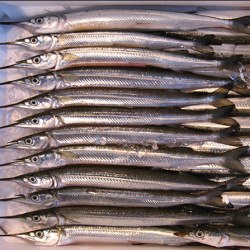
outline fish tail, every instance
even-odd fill
[[[243,16],[243,17],[232,19],[234,20],[230,20],[232,21],[232,25],[233,29],[234,29],[238,31],[243,33],[250,34],[250,16]]]
[[[237,124],[234,125],[224,129],[221,129],[218,133],[219,135],[217,141],[219,143],[235,146],[243,146],[240,142],[239,138],[235,136],[231,136],[234,134],[239,131],[239,125]]]
[[[227,185],[220,185],[220,186],[216,188],[211,191],[212,190],[208,191],[205,191],[202,195],[201,193],[200,197],[202,201],[200,201],[204,204],[209,204],[209,206],[212,200],[213,204],[216,200],[216,203],[218,198],[218,200],[222,199],[220,198],[222,193],[226,190],[227,190]]]
[[[239,187],[241,187],[244,182],[249,179],[249,176],[239,176],[224,182],[224,183],[221,184],[224,185],[228,188],[226,189],[231,189]]]
[[[210,113],[212,121],[213,120],[214,120],[224,117],[224,116],[229,114],[233,111],[234,107],[234,105],[230,105],[228,104],[230,103],[226,102],[227,105],[223,105],[226,104],[222,101],[217,101],[219,102],[218,104],[218,108],[215,110],[208,111],[208,113]],[[222,106],[219,106],[220,105]]]
[[[215,36],[213,35],[206,35],[202,37],[195,40],[195,43],[193,47],[191,48],[194,50],[200,53],[208,54],[212,54],[214,53],[214,49],[209,45],[213,42]]]
[[[242,147],[232,150],[228,151],[223,154],[225,159],[224,162],[223,166],[231,170],[243,173],[247,173],[245,169],[243,164],[240,162],[239,158],[245,156],[247,153],[249,149],[249,147],[245,146],[247,147]]]
[[[243,57],[242,55],[235,55],[231,56],[231,57],[224,60],[222,60],[220,67],[222,69],[233,69],[237,68],[238,69]]]

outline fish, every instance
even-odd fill
[[[150,127],[144,126],[140,127],[136,126],[132,127],[101,126],[97,127],[91,126],[82,126],[80,127],[74,126],[56,129],[23,137],[17,139],[8,143],[4,148],[15,149],[19,149],[31,151],[41,151],[53,148],[76,145],[91,145],[89,144],[98,145],[139,145],[150,146],[155,150],[159,145],[170,147],[183,147],[191,145],[202,145],[207,141],[213,141],[219,143],[223,143],[234,146],[250,146],[250,138],[247,136],[231,136],[236,133],[238,128],[233,126],[219,131],[205,131],[180,127]]]
[[[233,246],[238,247],[249,247],[250,245],[249,236],[250,232],[248,227],[222,226],[197,226],[199,227],[189,228],[184,228],[175,234],[180,237],[207,245],[220,248],[221,247],[229,247]]]
[[[224,106],[220,107],[215,110],[208,111],[205,113],[202,111],[188,111],[179,109],[178,107],[174,108],[125,108],[117,107],[119,108],[107,107],[75,107],[63,109],[58,109],[37,114],[36,115],[18,120],[13,123],[14,127],[19,127],[37,129],[50,129],[73,125],[86,126],[84,125],[99,126],[99,125],[106,126],[123,126],[162,125],[179,125],[194,122],[214,120],[223,123],[223,119],[218,119],[225,116],[231,111],[233,106]],[[11,125],[5,125],[10,127]]]
[[[89,206],[60,207],[51,209],[37,211],[14,216],[4,217],[0,218],[1,229],[6,235],[11,234],[16,234],[49,228],[58,226],[73,225],[84,225],[107,226],[126,226],[130,227],[153,226],[168,226],[189,225],[211,223],[209,224],[220,223],[233,223],[235,215],[233,211],[225,211],[216,209],[206,208],[190,205],[184,205],[171,208],[156,208],[142,207],[139,209],[135,207],[121,207]],[[240,216],[247,219],[246,215],[241,213],[238,215],[236,211],[237,218]]]
[[[220,183],[209,181],[203,178],[188,174],[169,171],[145,169],[141,168],[110,166],[92,166],[85,165],[76,167],[72,166],[57,170],[52,170],[45,172],[33,173],[26,175],[0,180],[1,194],[1,199],[11,198],[42,190],[76,186],[81,187],[96,187],[141,190],[170,190],[195,191],[213,189],[222,185],[227,185],[228,182]],[[245,181],[245,177],[241,180],[236,180],[237,185]],[[228,184],[230,187],[234,181],[231,180]]]
[[[100,30],[132,30],[157,31],[162,30],[166,31],[181,30],[186,31],[195,30],[203,28],[223,28],[231,30],[235,30],[243,33],[250,34],[249,27],[249,16],[232,19],[222,19],[197,15],[195,14],[153,10],[141,10],[111,9],[109,10],[93,10],[74,12],[66,14],[48,15],[35,18],[23,22],[15,23],[15,26],[24,28],[33,34],[64,33],[75,31]]]
[[[145,227],[120,227],[98,226],[86,226],[80,225],[78,226],[65,226],[57,227],[49,229],[45,229],[27,233],[10,235],[1,237],[16,237],[25,240],[25,241],[36,245],[51,246],[57,246],[73,244],[86,243],[97,243],[95,242],[104,243],[118,243],[141,244],[156,244],[161,245],[180,246],[185,245],[193,241],[184,239],[174,235],[177,229],[169,228]]]
[[[180,171],[189,171],[197,166],[208,164],[216,164],[221,165],[231,170],[243,173],[246,173],[245,165],[249,166],[242,158],[246,153],[249,147],[244,147],[221,154],[216,154],[200,152],[196,152],[187,148],[161,149],[153,151],[149,149],[139,146],[140,147],[132,146],[128,147],[110,146],[77,146],[73,147],[66,147],[54,149],[26,157],[6,164],[0,165],[0,169],[1,179],[18,176],[24,174],[31,173],[43,170],[55,168],[60,168],[67,165],[94,164],[95,165],[117,165],[126,166],[149,167]]]
[[[46,53],[32,57],[26,60],[18,61],[16,64],[0,68],[3,69],[22,69],[41,70],[41,73],[76,67],[91,66],[131,66],[142,67],[151,66],[165,69],[169,69],[178,72],[186,71],[192,73],[210,76],[209,70],[212,69],[212,72],[216,71],[220,72],[229,67],[230,71],[222,76],[225,77],[230,77],[232,72],[248,84],[248,76],[249,72],[244,72],[245,76],[240,72],[242,57],[238,56],[226,60],[222,59],[211,59],[196,57],[191,55],[178,53],[136,48],[95,47],[95,49],[87,47],[83,48],[73,48],[60,50]]]
[[[82,32],[74,33],[52,34],[40,35],[22,39],[13,42],[7,43],[11,45],[16,45],[36,51],[50,52],[53,51],[67,48],[88,47],[96,47],[101,46],[106,47],[119,47],[142,48],[156,49],[170,51],[205,51],[209,50],[209,46],[201,43],[203,41],[192,41],[177,39],[165,36],[156,35],[148,33],[128,32],[120,32],[116,31],[110,32],[109,31],[103,32]]]
[[[234,105],[225,99],[226,93],[223,93],[224,90],[219,90],[212,94],[187,94],[170,91],[160,90],[119,89],[101,88],[95,89],[95,88],[75,89],[53,91],[47,94],[27,99],[19,103],[9,106],[0,107],[0,112],[7,114],[8,119],[1,119],[0,126],[4,126],[15,123],[16,121],[42,112],[43,111],[61,108],[86,106],[101,107],[158,107],[173,107],[177,106],[179,107],[189,105],[204,103],[211,103],[211,105],[217,106]]]
[[[213,199],[220,196],[221,192],[224,190],[224,186],[211,190],[197,193],[188,191],[178,191],[134,190],[114,189],[87,187],[72,187],[48,190],[41,191],[32,193],[18,197],[7,199],[2,199],[0,202],[2,209],[0,215],[1,217],[18,215],[23,213],[32,212],[43,209],[53,208],[54,207],[87,205],[96,206],[133,207],[169,207],[188,204],[209,204],[211,199],[213,205],[214,204]]]

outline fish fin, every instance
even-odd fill
[[[236,127],[240,128],[240,124],[234,119],[230,117],[225,117],[227,118],[216,118],[212,120],[212,122],[217,123],[222,125],[231,126],[238,126]]]
[[[195,45],[192,49],[201,53],[208,54],[213,54],[214,52],[213,48],[210,45],[212,41],[213,41],[215,36],[213,35],[206,35],[200,38],[196,39],[195,44]]]
[[[233,19],[232,22],[232,27],[236,30],[243,33],[250,34],[250,16],[244,16],[242,17]]]
[[[224,144],[227,144],[223,142],[227,141],[227,139],[231,139],[234,140],[234,136],[233,138],[232,135],[239,131],[239,125],[237,124],[235,124],[227,128],[223,129],[222,129],[218,132],[219,134],[219,139],[216,141]],[[240,144],[238,144],[235,146],[239,145]],[[244,146],[242,145],[240,145],[240,146]],[[236,138],[235,140],[237,141]],[[230,138],[229,136],[230,134]],[[231,145],[230,143],[229,145]]]
[[[238,69],[238,66],[239,68],[238,63],[240,63],[243,57],[242,55],[234,55],[222,61],[221,64],[220,68],[223,69],[231,69],[237,67]]]
[[[242,147],[228,151],[223,154],[225,157],[225,161],[223,165],[225,167],[231,170],[243,173],[247,173],[244,167],[240,161],[239,162],[239,158],[244,156],[247,154],[249,147],[247,146],[243,147]]]
[[[226,185],[227,189],[231,189],[236,188],[242,186],[242,185],[245,181],[249,179],[249,177],[247,176],[239,176],[224,182],[223,184],[222,182],[222,185]]]
[[[243,146],[241,141],[239,137],[237,136],[227,136],[223,137],[223,135],[217,142],[228,145],[234,146],[241,147]]]
[[[212,114],[212,122],[215,119],[221,118],[221,117],[226,115],[232,112],[234,108],[234,105],[222,105],[222,106],[217,108],[216,110],[208,111],[207,112]]]

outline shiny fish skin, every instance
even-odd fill
[[[182,228],[179,233],[178,231],[176,234],[178,236],[183,237],[183,239],[193,240],[193,241],[219,248],[222,247],[250,247],[250,240],[249,236],[250,232],[249,227],[240,227],[228,226],[224,227],[220,226],[213,226],[215,227],[209,226],[199,226],[192,229],[187,229],[189,228],[184,229]]]
[[[159,168],[178,171],[189,171],[200,165],[209,164],[215,164],[225,166],[226,168],[245,173],[246,171],[245,166],[243,166],[244,162],[238,160],[238,157],[245,155],[247,151],[248,147],[238,149],[222,154],[217,154],[197,152],[187,148],[179,148],[154,151],[140,147],[129,147],[131,148],[104,146],[84,146],[80,147],[67,147],[55,149],[21,159],[11,163],[0,166],[1,177],[4,178],[12,177],[47,169],[58,168],[68,165],[90,164],[103,165],[119,165],[126,166],[149,167]]]
[[[186,146],[195,144],[197,147],[204,144],[207,141],[224,142],[224,138],[234,133],[234,129],[230,128],[216,132],[212,132],[192,129],[187,129],[180,127],[175,128],[167,127],[72,127],[68,128],[56,129],[18,139],[9,143],[6,148],[18,149],[37,150],[41,151],[47,149],[60,147],[64,146],[93,144],[94,145],[106,145],[110,144],[115,145],[131,145],[135,144],[140,145],[151,146],[155,149],[160,145],[164,145],[168,147]],[[234,140],[235,137],[229,137],[232,138],[225,142],[230,145],[241,146],[250,146],[250,138],[246,137],[238,137]]]
[[[152,66],[165,69],[170,69],[176,71],[182,71],[197,72],[201,69],[207,69],[211,68],[220,69],[224,67],[225,63],[223,60],[209,59],[203,59],[194,57],[184,54],[180,54],[155,50],[130,48],[122,48],[97,47],[93,48],[73,48],[60,50],[39,55],[17,63],[12,67],[17,68],[34,69],[52,71],[65,69],[74,67],[91,66],[138,66],[143,67],[148,66]]]
[[[58,170],[52,170],[48,172],[35,173],[5,180],[0,181],[0,186],[3,190],[1,193],[1,199],[12,198],[20,195],[47,189],[52,189],[75,186],[80,187],[94,187],[126,189],[141,190],[180,190],[185,191],[189,190],[193,191],[213,189],[217,187],[221,184],[188,174],[155,170],[129,167],[107,166],[83,166],[72,167],[72,166]],[[7,185],[9,189],[4,189]]]
[[[22,87],[43,93],[51,90],[55,90],[73,88],[98,87],[117,88],[152,89],[172,89],[176,90],[183,89],[193,89],[205,87],[208,88],[227,86],[232,81],[228,80],[198,76],[190,74],[180,74],[168,71],[152,69],[122,68],[81,68],[79,69],[73,69],[61,71],[24,78],[25,79],[11,82],[12,85]]]
[[[231,212],[219,211],[219,212],[213,209],[184,205],[186,206],[178,206],[171,208],[135,208],[129,207],[125,208],[121,207],[102,207],[86,206],[62,207],[39,211],[34,212],[11,217],[0,218],[0,223],[2,230],[8,234],[15,234],[58,226],[71,225],[88,225],[111,226],[127,226],[131,227],[148,226],[167,226],[188,225],[210,223],[229,223],[233,221],[234,216]],[[243,214],[237,215],[243,218],[248,217]],[[13,223],[15,223],[16,227],[12,227]]]
[[[11,216],[29,212],[33,212],[42,209],[65,206],[78,206],[80,205],[126,207],[169,207],[188,204],[205,204],[210,202],[211,199],[212,203],[214,197],[220,197],[221,189],[209,190],[209,193],[203,192],[202,194],[198,193],[181,191],[162,191],[148,190],[150,191],[142,190],[131,190],[96,188],[72,187],[64,188],[53,190],[40,191],[19,197],[0,201],[0,204],[3,208],[0,215],[3,216]]]
[[[177,246],[185,245],[193,241],[188,240],[184,239],[174,235],[177,229],[171,228],[141,227],[136,228],[126,227],[119,227],[97,226],[64,226],[50,229],[45,229],[41,231],[30,232],[30,233],[14,235],[30,243],[37,245],[44,245],[48,246],[57,245],[66,245],[80,243],[89,243],[93,242],[106,243],[122,243],[155,244]]]
[[[149,34],[140,33],[132,32],[84,32],[82,33],[72,33],[56,34],[42,35],[23,39],[10,43],[23,46],[33,50],[38,50],[46,52],[68,48],[85,47],[96,47],[100,46],[117,47],[136,47],[140,48],[161,49],[173,51],[177,50],[191,50],[196,49],[197,44],[195,42],[182,40],[166,37]]]
[[[171,107],[176,106],[180,107],[182,106],[216,102],[223,101],[224,94],[217,93],[207,94],[189,94],[159,90],[150,90],[128,89],[92,88],[86,88],[82,89],[78,89],[60,90],[51,92],[46,95],[35,97],[4,109],[20,109],[47,110],[67,107],[82,106],[91,106],[134,107]]]
[[[237,19],[218,19],[218,18],[202,16],[194,14],[152,10],[139,10],[113,9],[108,10],[92,10],[76,12],[65,14],[40,17],[16,24],[28,30],[31,34],[64,33],[74,31],[97,30],[146,30],[150,31],[155,30],[187,30],[187,31],[210,27],[213,28],[219,28],[234,29],[249,34],[248,22],[245,25],[245,19],[244,17]]]
[[[133,108],[135,109],[128,108],[96,107],[86,107],[70,108],[63,110],[54,110],[51,112],[40,114],[20,120],[15,126],[20,127],[29,127],[34,129],[51,128],[57,128],[72,125],[88,125],[95,126],[93,125],[110,126],[125,126],[158,125],[168,125],[179,124],[203,121],[208,121],[222,116],[231,111],[231,106],[228,106],[205,112],[180,110],[179,108],[160,108],[156,109],[144,108]]]

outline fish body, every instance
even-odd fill
[[[60,227],[32,232],[22,234],[14,235],[15,236],[33,244],[38,245],[45,245],[49,246],[56,245],[66,245],[73,244],[97,242],[102,243],[115,243],[154,244],[177,246],[185,245],[191,242],[190,240],[182,239],[174,234],[177,231],[172,228],[139,227],[138,228],[124,227],[93,226],[64,226]]]
[[[102,107],[74,107],[66,109],[60,109],[51,111],[51,112],[39,114],[16,121],[15,127],[23,127],[37,129],[42,129],[57,128],[72,125],[111,126],[130,126],[153,125],[179,125],[185,123],[204,121],[208,121],[213,119],[222,117],[231,111],[231,106],[227,106],[212,110],[205,113],[202,111],[191,111],[181,110],[178,108],[159,108],[155,109],[145,108],[124,108]]]
[[[78,187],[93,187],[112,188],[140,190],[180,190],[184,191],[189,190],[193,191],[213,189],[222,184],[210,181],[209,181],[204,178],[198,178],[192,175],[181,173],[130,167],[107,166],[71,166],[58,170],[52,170],[48,172],[33,173],[29,175],[20,176],[15,178],[0,181],[0,185],[3,189],[1,195],[1,199],[9,198],[41,190],[75,186]],[[7,185],[9,188],[4,190]]]
[[[118,31],[110,32],[91,32],[55,34],[49,34],[36,36],[15,41],[10,44],[20,45],[32,50],[36,50],[48,52],[67,48],[88,47],[96,47],[101,46],[114,47],[132,47],[156,49],[168,50],[172,51],[179,50],[193,50],[197,46],[195,42],[156,35],[142,33],[130,32],[116,32]]]
[[[141,67],[150,66],[177,71],[185,71],[197,73],[200,69],[215,68],[220,69],[224,67],[225,63],[223,60],[211,59],[206,59],[195,57],[189,55],[155,50],[131,48],[99,47],[92,48],[86,47],[88,48],[73,48],[60,50],[39,55],[17,63],[12,67],[17,68],[36,69],[50,71],[59,70],[76,67],[89,66],[113,66],[114,64],[117,66],[137,66]]]
[[[96,146],[86,146],[78,147],[67,147],[55,149],[17,160],[15,162],[3,165],[0,168],[2,179],[17,176],[23,174],[35,172],[41,170],[56,168],[60,168],[67,165],[79,165],[83,164],[104,165],[117,165],[126,166],[149,167],[178,171],[190,171],[197,168],[195,166],[214,164],[225,166],[227,168],[239,172],[247,173],[245,167],[247,164],[238,158],[247,153],[248,147],[241,148],[221,154],[216,154],[200,152],[196,152],[187,148],[178,148],[162,150],[157,150],[153,151],[142,147],[130,147]]]
[[[58,226],[73,225],[81,225],[116,226],[127,226],[131,227],[152,226],[167,226],[188,225],[208,223],[230,223],[233,219],[232,213],[223,211],[217,211],[213,209],[199,207],[191,205],[186,205],[184,206],[178,206],[171,208],[144,208],[124,207],[86,206],[62,207],[28,213],[16,216],[0,218],[0,223],[2,230],[8,234],[14,234],[26,232]],[[246,216],[241,213],[240,216],[244,219]],[[15,223],[16,227],[12,227],[13,223]]]
[[[198,76],[186,73],[181,75],[174,72],[167,71],[165,70],[129,68],[96,68],[86,68],[72,69],[50,73],[37,75],[38,76],[24,78],[24,79],[11,82],[11,85],[18,86],[19,88],[23,87],[25,89],[36,91],[43,93],[53,90],[94,87],[117,88],[149,89],[172,89],[176,90],[183,89],[188,89],[221,87],[228,85],[231,81],[229,80]]]
[[[21,149],[42,151],[48,149],[66,146],[79,145],[110,145],[137,145],[152,146],[153,149],[157,149],[159,145],[170,147],[194,145],[203,145],[208,141],[222,142],[234,146],[250,146],[250,141],[247,136],[245,137],[231,137],[227,141],[227,136],[234,133],[234,129],[230,128],[223,130],[214,132],[191,129],[168,127],[109,127],[95,127],[91,126],[79,127],[75,127],[56,129],[21,138],[15,141],[8,143],[10,144],[5,147],[13,149]]]
[[[74,187],[70,187],[68,188],[64,188],[53,190],[49,190],[41,191],[22,196],[1,201],[0,203],[3,208],[1,212],[1,216],[11,216],[29,212],[33,212],[38,210],[56,207],[69,206],[89,205],[94,206],[135,207],[169,207],[188,204],[204,204],[209,203],[209,201],[221,194],[221,189],[210,190],[209,193],[203,192],[201,195],[200,192],[197,194],[193,192],[183,191],[184,192],[177,191],[133,190],[114,189],[96,188]]]
[[[121,10],[115,9],[113,10],[97,10],[83,11],[65,14],[40,17],[16,24],[28,30],[31,34],[63,33],[75,31],[98,30],[150,30],[148,31],[157,30],[182,30],[187,31],[210,27],[217,28],[235,29],[243,32],[249,34],[248,21],[245,17],[233,20],[227,19],[221,19],[193,14],[152,10]]]

